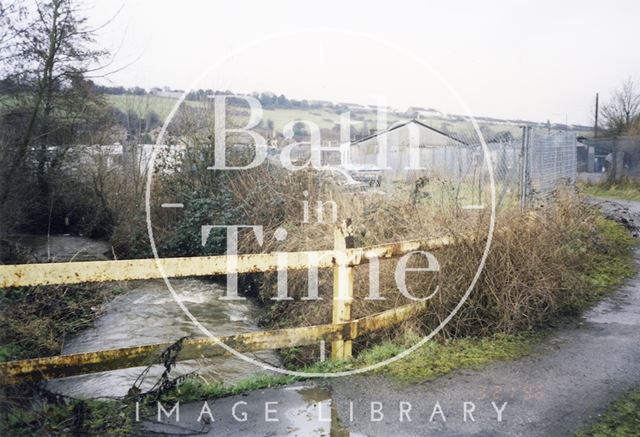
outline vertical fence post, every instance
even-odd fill
[[[346,266],[346,258],[344,250],[350,248],[354,247],[351,224],[351,219],[347,219],[335,228],[334,235],[334,245],[336,264],[333,270],[333,301],[332,324],[347,322],[351,320],[351,308],[353,296],[353,267]],[[337,340],[332,342],[331,351],[331,359],[347,359],[352,357],[352,340]]]
[[[521,130],[523,130],[521,154],[520,177],[520,206],[523,210],[526,205],[529,187],[529,175],[530,165],[529,158],[530,136],[530,127],[524,125]]]

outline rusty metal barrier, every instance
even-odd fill
[[[288,254],[287,270],[302,270],[314,266],[334,269],[333,296],[333,312],[331,324],[256,332],[220,337],[218,340],[240,352],[274,349],[313,344],[321,340],[332,341],[331,357],[343,359],[352,357],[352,340],[361,335],[391,326],[408,318],[424,307],[424,303],[410,304],[356,320],[351,320],[351,304],[353,297],[353,267],[377,259],[394,258],[417,250],[428,251],[446,247],[458,243],[460,239],[446,236],[432,239],[406,241],[361,248],[352,248],[353,240],[348,222],[343,222],[335,231],[334,250],[293,252]],[[244,273],[277,271],[280,266],[277,254],[263,254],[106,261],[11,265],[0,265],[0,288],[27,286],[150,279],[163,277],[159,268],[160,264],[167,277],[189,277],[223,275],[230,273]],[[12,361],[0,363],[0,384],[12,384],[22,381],[33,381],[72,376],[151,364],[170,343],[162,343],[101,351]],[[179,360],[195,359],[221,355],[227,351],[216,341],[210,337],[184,340]],[[233,270],[229,269],[230,261],[235,261]]]
[[[219,337],[219,342],[209,337],[183,340],[178,361],[206,358],[230,354],[218,343],[224,343],[239,352],[247,352],[315,344],[320,340],[349,342],[361,335],[379,330],[396,324],[415,314],[424,307],[424,303],[406,305],[362,318],[346,322],[248,333]],[[171,343],[159,343],[100,351],[13,361],[0,364],[0,384],[13,384],[26,381],[35,381],[93,373],[124,368],[143,366],[155,363],[161,352],[171,345]]]
[[[161,265],[167,276],[173,278],[224,275],[231,272],[227,266],[232,257],[237,259],[236,273],[268,272],[279,270],[277,253],[233,255],[195,257],[99,261],[9,265],[0,265],[0,288],[28,286],[135,280],[163,278],[158,266]],[[451,245],[454,240],[450,236],[433,239],[406,241],[362,248],[345,249],[346,263],[350,266],[366,263],[372,258],[394,258],[415,250],[432,250]],[[320,251],[305,251],[288,253],[288,270],[306,270],[312,262],[319,268],[331,268],[337,265],[334,249]],[[317,257],[318,262],[312,261]]]

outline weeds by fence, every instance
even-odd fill
[[[479,135],[474,131],[451,133],[439,131],[416,120],[387,130],[352,144],[347,155],[348,162],[360,165],[377,165],[388,168],[384,172],[385,186],[390,187],[392,181],[411,181],[421,178],[449,181],[455,191],[458,208],[488,203],[490,180],[487,163],[491,163],[495,184],[497,206],[507,205],[517,201],[523,206],[533,198],[548,195],[560,185],[576,184],[576,141],[575,134],[563,131],[550,131],[523,126],[519,137],[510,133],[483,138],[486,145],[487,157]],[[381,150],[386,150],[386,159],[380,159]]]

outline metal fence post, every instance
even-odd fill
[[[333,302],[332,323],[336,324],[351,321],[351,308],[353,297],[353,267],[347,266],[346,263],[345,249],[354,248],[354,242],[352,234],[351,219],[348,219],[335,228],[334,235],[334,249],[336,252],[336,265],[333,270]],[[331,359],[347,359],[352,357],[352,340],[337,340],[332,342],[331,351]]]
[[[524,209],[526,205],[529,185],[529,165],[530,167],[529,158],[530,134],[531,128],[527,126],[522,127],[523,132],[521,154],[520,177],[520,207]]]

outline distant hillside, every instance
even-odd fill
[[[341,113],[349,111],[351,115],[352,129],[363,135],[376,128],[376,120],[377,114],[374,108],[354,103],[335,103],[327,101],[290,100],[283,96],[278,97],[271,93],[253,94],[262,103],[264,111],[263,121],[260,127],[266,130],[274,130],[279,133],[287,123],[305,119],[316,124],[322,129],[336,131]],[[152,111],[162,119],[166,118],[180,95],[180,91],[169,91],[142,93],[136,88],[136,94],[125,92],[107,95],[108,101],[116,108],[125,112],[134,111],[139,117],[144,117]],[[461,132],[473,129],[466,116],[454,114],[446,114],[432,108],[411,107],[404,111],[386,107],[387,123],[417,118],[430,125],[445,132]],[[540,123],[517,119],[505,119],[483,116],[475,116],[476,121],[483,127],[485,135],[509,132],[514,136],[518,134],[522,125],[527,125],[558,130],[568,130],[580,135],[590,133],[590,126],[572,125]],[[206,97],[206,91],[201,90],[190,94],[184,104],[190,106],[199,106]]]

